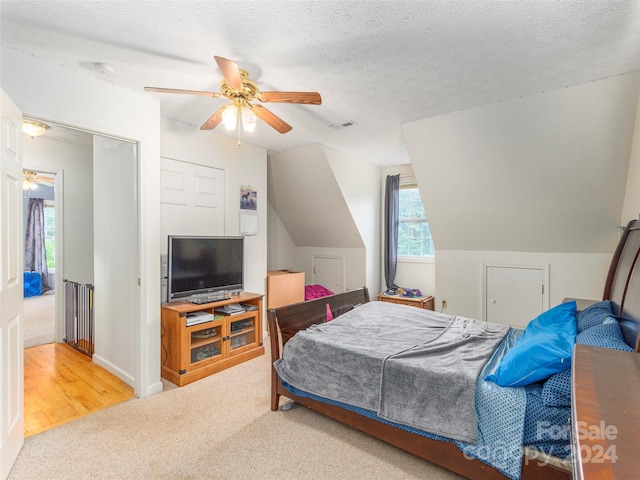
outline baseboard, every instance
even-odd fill
[[[92,357],[92,361],[98,365],[104,368],[111,373],[133,388],[136,389],[135,378],[126,372],[125,372],[101,356],[94,353]]]

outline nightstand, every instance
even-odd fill
[[[423,309],[434,310],[434,296],[411,297],[407,297],[390,295],[379,294],[377,300],[379,301],[400,304],[417,307]]]
[[[635,352],[626,352],[584,345],[575,344],[572,365],[572,452],[574,452],[574,480],[596,480],[603,479],[612,480],[637,478],[640,467],[640,458],[637,453],[637,439],[640,426],[640,417],[637,406],[637,400],[640,396],[640,355]]]

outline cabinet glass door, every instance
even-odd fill
[[[191,346],[191,363],[194,363],[221,356],[222,350],[222,343],[221,326],[219,326],[206,328],[191,332],[190,336]]]
[[[255,320],[252,316],[252,318],[238,320],[230,322],[230,342],[229,344],[231,352],[247,345],[251,345],[256,342],[255,329]]]

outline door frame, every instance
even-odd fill
[[[137,255],[135,260],[137,272],[137,285],[141,284],[142,241],[141,220],[141,147],[139,141],[119,135],[106,133],[86,127],[81,127],[58,121],[51,117],[47,118],[37,115],[28,114],[23,112],[23,116],[47,124],[53,124],[61,127],[85,132],[94,136],[99,136],[135,144],[135,159],[137,176],[135,190],[135,195],[137,199],[137,209],[136,213],[137,223]],[[136,369],[133,380],[114,366],[113,369],[109,362],[100,361],[100,356],[94,354],[94,361],[128,384],[132,386],[137,397],[147,396],[142,393],[146,390],[142,373],[144,369],[143,361],[144,357],[141,352],[144,341],[141,334],[143,330],[140,322],[136,322],[134,326],[134,335],[137,340],[135,353]],[[61,248],[56,248],[56,274],[55,287],[60,296],[56,294],[56,320],[55,335],[56,341],[61,341],[65,333],[64,289],[64,256]],[[135,307],[136,311],[141,312],[143,302],[142,297],[142,291],[138,288]],[[63,213],[58,218],[57,192],[56,194],[56,243],[58,239],[57,234],[59,225],[63,233],[64,230],[62,223],[58,225],[58,220],[63,221]],[[58,188],[58,177],[60,180],[60,192],[64,188],[63,181],[63,170],[56,170],[56,182],[54,187]],[[62,274],[58,276],[58,260],[60,260]],[[46,171],[46,166],[35,170]],[[63,202],[61,202],[61,212]]]

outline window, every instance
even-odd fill
[[[45,246],[45,251],[48,273],[54,273],[55,269],[55,206],[53,201],[44,201],[44,224]]]
[[[399,196],[398,250],[398,257],[429,257],[433,256],[435,251],[430,230],[422,202],[419,190],[415,184],[409,184],[400,187]]]

